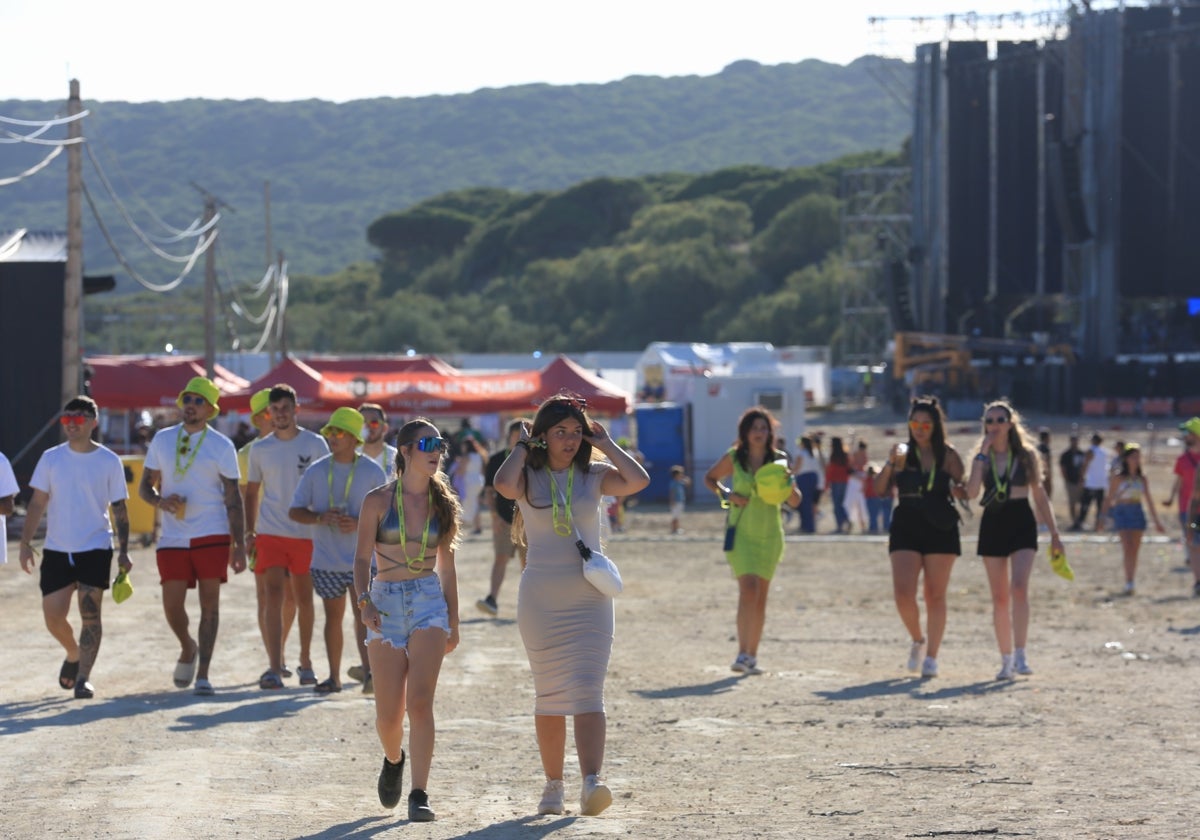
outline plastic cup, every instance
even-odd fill
[[[175,511],[175,518],[178,520],[184,520],[186,513],[186,505],[187,501],[185,497],[178,499]]]

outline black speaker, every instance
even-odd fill
[[[913,332],[918,330],[911,299],[911,288],[909,272],[904,262],[900,260],[892,260],[887,267],[888,281],[886,285],[890,312],[896,331]]]
[[[1069,244],[1079,244],[1089,241],[1092,237],[1083,201],[1081,168],[1078,145],[1053,141],[1046,144],[1047,177],[1050,196],[1064,241]]]

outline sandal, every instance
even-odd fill
[[[300,666],[297,670],[297,674],[299,678],[299,683],[301,686],[317,684],[317,679],[314,670],[310,667]]]
[[[339,684],[334,682],[332,677],[315,685],[313,689],[315,693],[322,695],[341,692],[343,687]]]
[[[77,699],[92,699],[94,696],[94,688],[90,682],[84,680],[82,681],[77,681],[74,687],[74,697]]]
[[[65,690],[72,690],[75,686],[80,663],[79,660],[72,662],[65,660],[61,664],[58,680],[60,687]]]
[[[281,677],[275,671],[267,670],[261,676],[259,682],[259,688],[263,690],[271,690],[282,689],[284,686]]]

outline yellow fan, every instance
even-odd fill
[[[119,604],[131,597],[134,591],[132,583],[127,572],[120,571],[112,586],[112,596],[115,602]]]
[[[1074,581],[1074,574],[1063,551],[1055,551],[1053,547],[1050,547],[1049,552],[1050,565],[1054,573],[1069,581]]]

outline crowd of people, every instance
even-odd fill
[[[613,597],[583,572],[601,550],[612,499],[632,498],[651,480],[636,450],[589,416],[585,399],[564,393],[545,400],[532,417],[510,421],[502,446],[490,454],[465,420],[457,436],[418,416],[391,430],[385,409],[373,403],[335,409],[317,433],[299,426],[296,392],[283,383],[252,395],[249,420],[258,435],[240,447],[213,426],[222,393],[211,380],[195,376],[176,398],[180,419],[149,439],[137,495],[162,518],[155,556],[166,625],[180,646],[170,674],[174,685],[204,697],[216,692],[209,674],[217,647],[222,583],[248,569],[255,577],[265,669],[257,681],[261,691],[278,691],[293,674],[320,696],[341,692],[345,617],[350,604],[357,657],[345,674],[374,696],[376,729],[384,759],[375,785],[382,806],[395,809],[402,797],[404,767],[410,766],[409,820],[436,819],[427,791],[434,757],[436,689],[444,658],[458,647],[460,610],[455,555],[465,532],[480,533],[484,511],[490,520],[494,558],[487,593],[475,603],[484,614],[498,616],[508,563],[520,557],[515,616],[532,674],[534,731],[545,779],[538,814],[564,814],[567,717],[571,720],[580,773],[580,814],[599,815],[614,801],[603,774],[607,724],[604,688],[615,632]],[[887,532],[895,608],[909,640],[906,668],[924,678],[938,677],[952,567],[962,553],[961,510],[975,504],[982,510],[975,552],[987,573],[1002,681],[1034,673],[1027,649],[1031,616],[1029,586],[1041,530],[1056,557],[1065,551],[1051,501],[1053,459],[1048,433],[1033,434],[1013,404],[1004,398],[984,405],[977,442],[962,455],[948,441],[945,415],[936,397],[920,397],[910,403],[905,436],[878,465],[869,460],[867,442],[832,437],[826,459],[819,433],[803,436],[795,457],[788,453],[771,412],[757,405],[741,414],[731,447],[704,473],[703,484],[726,508],[724,555],[737,586],[733,672],[757,675],[771,581],[785,553],[787,521],[797,516],[801,533],[816,533],[820,498],[829,489],[836,533]],[[21,569],[39,577],[46,628],[64,650],[57,683],[79,699],[94,698],[93,672],[102,637],[101,605],[114,571],[130,572],[128,491],[121,458],[94,440],[100,406],[84,395],[66,403],[60,417],[66,442],[41,454],[18,545]],[[1164,532],[1136,443],[1117,442],[1111,458],[1098,434],[1085,452],[1074,435],[1057,461],[1070,506],[1070,531],[1083,529],[1095,504],[1095,528],[1115,530],[1122,545],[1127,594],[1135,592],[1138,553],[1148,521]],[[1200,417],[1181,424],[1185,444],[1165,506],[1175,506],[1200,597]],[[684,468],[675,466],[668,491],[672,533],[680,532],[689,481]],[[319,679],[313,658],[314,594],[322,600],[327,677]],[[0,456],[0,526],[19,491],[7,461]],[[300,640],[294,672],[286,663],[286,640],[294,627]],[[47,526],[39,564],[33,541],[44,516]],[[194,630],[187,601],[196,590],[198,617]],[[69,616],[78,604],[78,634]]]

